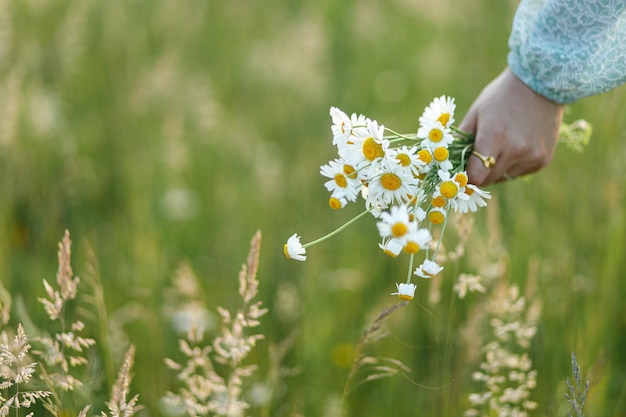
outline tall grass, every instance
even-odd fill
[[[290,349],[282,350],[283,368],[299,370],[274,380],[272,405],[251,402],[250,415],[367,415],[460,415],[470,407],[468,395],[480,388],[471,376],[482,361],[481,348],[490,328],[485,321],[487,301],[499,285],[516,286],[543,306],[528,354],[538,375],[530,398],[539,405],[530,415],[565,416],[570,354],[574,350],[590,384],[584,414],[591,416],[620,416],[626,412],[626,324],[624,272],[626,120],[625,88],[571,105],[566,119],[585,118],[595,127],[591,145],[581,154],[560,147],[551,166],[533,177],[494,186],[489,210],[476,216],[462,257],[452,257],[442,277],[419,285],[415,301],[387,317],[388,336],[367,347],[369,356],[394,358],[413,371],[357,385],[340,403],[361,336],[377,316],[395,302],[388,294],[407,266],[377,255],[375,226],[365,220],[328,243],[311,249],[307,264],[287,263],[281,252],[282,243],[295,231],[311,237],[340,224],[356,213],[330,212],[318,169],[332,154],[327,109],[332,105],[364,113],[406,132],[415,126],[418,113],[435,95],[455,95],[460,118],[482,87],[503,68],[515,2],[338,1],[239,1],[218,2],[147,0],[124,2],[53,0],[0,0],[0,264],[0,279],[12,301],[9,328],[16,329],[19,322],[45,323],[47,316],[36,300],[47,295],[40,281],[57,270],[54,253],[65,228],[74,236],[73,266],[77,276],[101,282],[101,293],[91,291],[84,337],[96,339],[103,363],[92,363],[105,380],[94,390],[94,413],[104,409],[130,341],[135,347],[131,392],[139,394],[143,415],[165,415],[161,398],[176,385],[176,374],[164,365],[163,358],[177,356],[180,334],[171,318],[172,302],[167,293],[182,261],[198,276],[197,303],[214,324],[214,305],[233,310],[238,304],[236,273],[255,229],[263,231],[258,297],[270,310],[259,328],[265,337],[249,360],[259,366],[259,376],[276,367],[264,352],[297,334]],[[486,290],[460,299],[453,289],[461,272],[482,277]],[[257,394],[262,381],[254,379],[245,395]],[[448,248],[454,248],[459,238],[449,234]],[[9,298],[0,294],[3,307]]]

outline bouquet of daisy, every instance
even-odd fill
[[[391,294],[410,301],[414,296],[416,285],[410,282],[413,275],[423,278],[432,278],[444,269],[435,261],[450,212],[474,212],[491,198],[489,193],[469,183],[465,169],[467,160],[473,154],[481,158],[486,165],[489,161],[473,151],[473,137],[454,127],[454,98],[441,96],[431,102],[419,119],[419,128],[415,134],[400,134],[362,115],[353,114],[349,116],[338,108],[331,107],[333,143],[337,148],[338,157],[321,166],[320,174],[328,179],[324,185],[330,193],[329,206],[334,209],[341,209],[361,196],[365,203],[364,211],[334,231],[316,240],[302,245],[299,234],[292,235],[284,246],[285,255],[292,260],[305,261],[307,248],[321,242],[338,233],[368,213],[377,219],[377,226],[381,239],[379,246],[384,253],[395,258],[403,252],[409,255],[409,266],[406,282],[396,284],[397,291]],[[422,262],[413,270],[415,258],[421,252],[425,253]],[[433,227],[441,227],[437,240],[433,242]]]

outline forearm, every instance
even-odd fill
[[[515,75],[533,90],[545,97],[558,103],[566,103],[575,101],[583,97],[602,93],[626,83],[626,3],[622,0],[595,1],[575,0],[523,0],[517,11],[509,41],[510,51],[508,58],[509,66]]]

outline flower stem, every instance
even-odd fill
[[[339,233],[355,222],[366,214],[370,212],[369,210],[365,210],[338,228],[331,232],[315,240],[302,245],[305,248],[315,245],[322,242]]]

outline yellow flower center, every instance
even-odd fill
[[[445,127],[446,127],[450,119],[450,114],[448,113],[442,113],[437,120],[439,122]]]
[[[439,161],[437,162],[442,162],[448,159],[449,153],[447,148],[443,147],[437,147],[434,151],[433,155],[434,155],[435,160]]]
[[[457,195],[458,191],[458,186],[452,181],[444,181],[440,186],[440,192],[442,196],[449,199],[453,198]]]
[[[432,206],[437,207],[444,207],[446,203],[445,199],[441,196],[440,195],[435,197],[432,200]]]
[[[399,178],[396,174],[390,173],[386,173],[381,176],[381,177],[380,181],[383,188],[393,191],[398,189],[402,186],[402,181],[400,177]]]
[[[418,152],[418,158],[424,162],[424,163],[429,164],[432,160],[432,155],[430,151],[426,149],[423,149]]]
[[[441,141],[443,137],[443,133],[440,129],[436,128],[433,128],[429,133],[429,135],[428,135],[431,142],[435,142],[436,143]]]
[[[466,187],[465,186],[468,182],[468,178],[466,174],[461,172],[459,173],[457,173],[454,178],[457,183],[462,187]]]
[[[407,225],[401,222],[400,222],[393,224],[391,228],[391,232],[394,237],[400,237],[406,234],[408,230],[408,229]]]
[[[384,249],[383,252],[387,255],[393,258],[396,258],[397,256],[397,255],[388,249]]]
[[[465,189],[465,193],[469,196],[473,195],[475,191],[474,190],[474,189],[468,187],[468,188]]]
[[[384,156],[384,152],[381,144],[375,141],[374,138],[368,138],[363,142],[362,151],[367,160],[372,161],[379,157]]]
[[[398,294],[398,297],[403,300],[409,300],[409,301],[413,299],[414,297],[407,294]]]
[[[329,200],[329,205],[332,209],[337,210],[342,208],[343,206],[341,202],[338,198],[334,197],[331,197]]]
[[[399,162],[401,166],[405,167],[410,165],[410,158],[408,155],[404,154],[400,154],[396,156],[396,158]]]
[[[404,246],[403,250],[407,253],[412,254],[416,253],[420,250],[420,246],[417,243],[410,241]]]
[[[356,179],[357,175],[356,171],[351,165],[347,165],[347,164],[343,166],[343,171],[346,176],[352,179]]]
[[[428,216],[431,223],[439,225],[439,224],[443,224],[445,219],[445,215],[439,211],[431,211]]]
[[[347,181],[346,177],[342,174],[341,173],[337,173],[334,178],[334,179],[336,183],[339,187],[346,188],[347,186]]]
[[[286,244],[284,244],[284,252],[285,256],[289,259],[291,259],[289,254],[288,251],[288,245]]]

